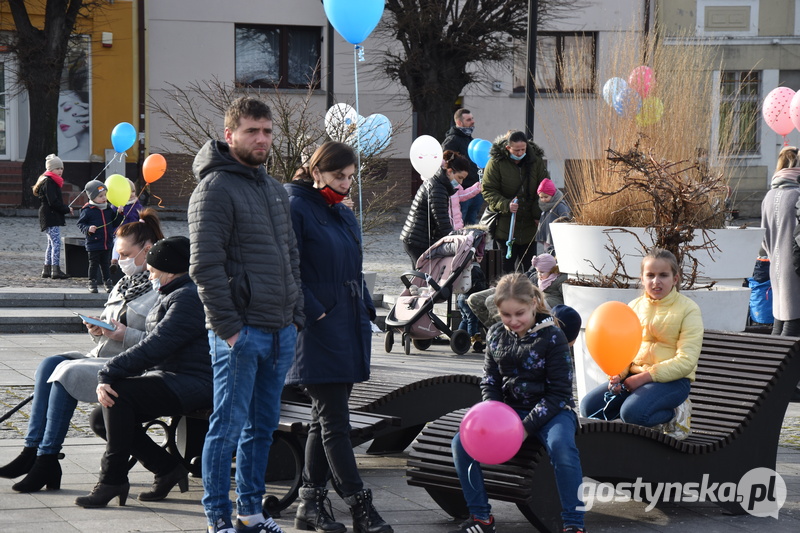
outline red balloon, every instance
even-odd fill
[[[508,461],[518,452],[524,439],[524,430],[520,416],[513,408],[503,402],[495,401],[484,401],[473,406],[465,415],[460,425],[460,440],[466,452],[477,461],[487,464],[498,464]]]
[[[616,301],[610,301],[602,304],[593,311],[587,322],[585,336],[586,345],[591,356],[604,372],[611,376],[617,375],[628,367],[638,352],[642,341],[642,325],[636,313],[626,304]]]
[[[144,178],[147,183],[153,183],[162,177],[166,170],[167,164],[163,155],[159,154],[152,154],[145,159],[142,168]]]

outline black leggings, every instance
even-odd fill
[[[305,447],[305,464],[303,474],[303,482],[305,486],[322,487],[326,485],[329,471],[331,473],[342,496],[349,496],[361,490],[364,486],[358,471],[350,437],[350,429],[348,400],[353,385],[348,383],[336,383],[332,384],[318,384],[305,386],[312,401],[312,420]]]
[[[800,319],[794,319],[786,321],[782,321],[777,319],[774,319],[772,335],[789,336],[800,336]]]
[[[100,482],[108,484],[117,485],[127,482],[128,464],[130,456],[134,457],[146,468],[157,475],[167,474],[179,464],[179,460],[151,439],[146,432],[143,423],[164,416],[174,416],[182,413],[178,397],[168,388],[162,376],[139,376],[121,380],[111,385],[118,395],[112,408],[98,407],[92,414],[92,426],[95,432],[102,437],[100,430],[104,429],[107,442],[106,449],[101,460]],[[99,418],[102,413],[103,426],[100,427]]]

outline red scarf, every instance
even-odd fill
[[[56,174],[49,171],[47,171],[43,174],[45,175],[52,179],[59,187],[59,188],[63,188],[64,179]]]

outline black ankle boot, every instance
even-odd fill
[[[165,499],[173,488],[178,485],[181,493],[188,492],[188,471],[182,464],[178,464],[175,468],[166,474],[162,475],[156,475],[152,487],[150,491],[140,493],[138,497],[139,501],[159,501]]]
[[[68,279],[69,277],[68,275],[61,270],[59,265],[53,265],[52,267],[51,274],[51,278],[54,279]]]
[[[12,479],[28,473],[31,469],[36,459],[37,447],[24,447],[21,453],[7,465],[0,467],[0,477],[5,478]]]
[[[350,507],[353,521],[353,533],[393,533],[393,528],[381,518],[372,503],[372,494],[370,489],[364,489],[354,494],[344,498],[345,503]]]
[[[328,491],[321,487],[308,487],[304,486],[299,489],[299,493],[300,503],[297,509],[294,525],[298,530],[314,531],[321,533],[344,533],[346,529],[345,525],[335,521],[332,512],[332,508],[327,496]],[[325,507],[326,502],[328,507]]]
[[[114,498],[118,496],[119,506],[124,506],[126,502],[130,486],[128,482],[118,485],[111,485],[98,482],[93,489],[91,493],[85,496],[79,497],[75,500],[76,505],[86,508],[96,508],[105,507]]]
[[[43,268],[41,275],[42,278],[50,278],[51,276],[51,265],[44,265]]]
[[[27,476],[11,487],[14,491],[27,493],[40,491],[46,484],[48,490],[59,490],[62,473],[59,461],[59,454],[48,454],[37,456],[34,463]]]

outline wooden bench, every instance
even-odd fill
[[[401,370],[393,367],[373,370],[369,381],[355,384],[349,400],[351,417],[357,413],[370,413],[400,417],[400,425],[382,430],[374,439],[366,452],[372,454],[386,454],[402,452],[409,446],[426,424],[451,411],[473,405],[481,399],[479,376],[466,374],[431,375],[425,372]],[[285,387],[282,399],[299,402],[310,401],[297,387]]]
[[[800,339],[754,334],[706,331],[696,377],[690,395],[693,405],[690,436],[682,442],[648,428],[624,423],[582,419],[576,438],[584,476],[603,482],[633,482],[640,478],[646,483],[702,483],[704,474],[710,483],[738,483],[744,474],[756,467],[776,469],[778,441],[785,412],[800,378]],[[483,465],[489,498],[515,503],[526,518],[540,531],[561,531],[560,506],[552,467],[545,451],[536,439],[528,439],[518,454],[509,462],[499,465]],[[441,418],[427,427],[412,447],[407,470],[408,484],[423,487],[443,510],[457,518],[468,516],[467,509],[453,465],[450,444],[466,408]],[[737,502],[715,502],[731,513],[742,514],[745,510]]]

